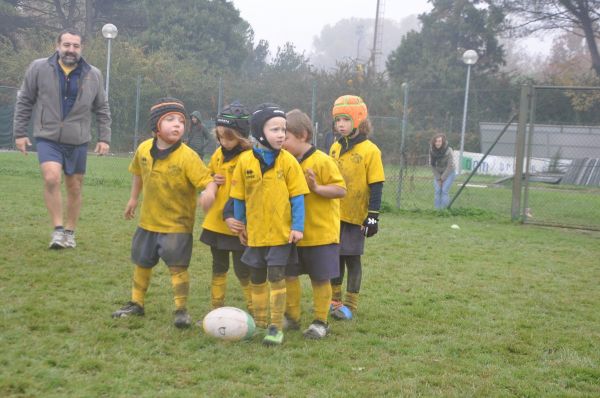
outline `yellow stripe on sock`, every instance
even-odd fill
[[[332,292],[332,300],[341,301],[342,299],[342,287],[341,285],[337,285],[331,284]]]
[[[225,299],[227,283],[227,273],[222,273],[218,274],[213,274],[211,281],[211,304],[213,309],[223,307],[225,303]]]
[[[270,300],[271,320],[271,324],[276,326],[279,330],[283,330],[283,325],[284,313],[286,305],[286,283],[284,278],[282,280],[274,282],[270,282]]]
[[[320,282],[312,281],[314,314],[314,318],[323,322],[327,324],[327,317],[329,312],[329,308],[332,297],[332,291],[331,284],[327,282]]]
[[[267,318],[269,298],[269,286],[266,282],[259,284],[255,284],[251,283],[252,301],[253,304],[254,318],[256,326],[260,328],[267,328]]]
[[[286,301],[285,314],[292,320],[299,322],[301,314],[301,284],[299,278],[294,278],[286,279]]]
[[[346,292],[346,295],[344,304],[348,307],[350,308],[353,313],[357,310],[358,303],[359,293]]]
[[[177,272],[171,272],[171,280],[174,294],[174,298],[176,309],[181,309],[186,308],[187,300],[189,293],[190,283],[190,279],[189,274],[187,270],[183,271]]]
[[[131,301],[136,303],[143,307],[146,293],[148,289],[150,283],[152,272],[152,268],[146,268],[136,265],[134,269],[133,280],[132,293],[132,297]]]

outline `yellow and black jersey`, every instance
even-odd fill
[[[381,152],[377,146],[367,139],[356,144],[347,151],[340,155],[342,146],[339,142],[335,142],[330,149],[330,154],[336,162],[345,181],[347,189],[347,193],[345,197],[340,199],[340,219],[345,222],[357,225],[361,225],[367,216],[370,193],[369,184],[385,181],[384,171],[382,161]]]
[[[233,175],[230,192],[230,197],[245,201],[247,222],[248,246],[255,247],[275,246],[287,244],[291,230],[291,209],[290,198],[310,192],[303,173],[298,161],[288,152],[282,149],[276,158],[272,167],[262,173],[260,162],[251,149],[240,155]]]
[[[215,200],[211,208],[205,216],[202,226],[204,229],[223,234],[234,236],[236,235],[229,229],[223,219],[223,210],[229,198],[230,189],[234,170],[239,158],[239,154],[226,161],[221,147],[218,147],[213,154],[208,165],[211,174],[219,174],[225,176],[225,183],[219,186]]]
[[[141,176],[143,186],[142,191],[143,197],[140,212],[139,226],[149,231],[163,233],[192,233],[194,224],[197,199],[197,191],[204,188],[212,179],[209,170],[196,153],[183,143],[165,158],[157,160],[153,158],[150,152],[154,139],[149,139],[140,144],[129,166],[129,170],[132,174]]]
[[[311,192],[305,196],[305,227],[303,239],[297,245],[300,247],[317,246],[335,243],[339,243],[340,227],[340,199],[330,199]],[[318,185],[336,185],[345,189],[346,187],[344,180],[334,160],[322,151],[316,150],[300,162],[302,169],[305,173],[309,169],[313,170]]]

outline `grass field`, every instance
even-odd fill
[[[183,331],[172,327],[173,302],[168,272],[162,264],[157,267],[146,301],[145,318],[113,320],[109,314],[129,298],[132,267],[129,261],[129,244],[136,224],[121,218],[130,191],[126,159],[91,157],[76,250],[47,251],[50,229],[44,205],[36,157],[0,152],[0,213],[2,217],[0,264],[0,397],[187,397],[210,396],[278,397],[443,396],[553,396],[600,397],[600,233],[516,225],[487,213],[457,213],[401,212],[382,214],[380,233],[367,242],[360,306],[356,319],[346,323],[333,322],[331,335],[324,341],[306,341],[299,332],[287,332],[283,347],[264,348],[258,340],[229,344],[207,338],[198,327]],[[205,245],[196,244],[191,267],[192,287],[189,308],[195,319],[201,319],[209,310],[210,253]],[[303,327],[311,321],[309,282],[303,277]],[[228,305],[243,306],[241,293],[232,276],[229,280]],[[460,230],[449,228],[456,222]]]

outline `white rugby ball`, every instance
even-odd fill
[[[233,307],[220,307],[208,313],[203,320],[203,328],[206,334],[219,339],[231,341],[236,341],[251,338],[255,330],[255,322],[251,315],[241,309]]]

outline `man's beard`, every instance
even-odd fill
[[[74,53],[66,52],[59,52],[59,55],[60,59],[65,66],[71,66],[75,65],[79,62],[80,58],[80,55]]]

